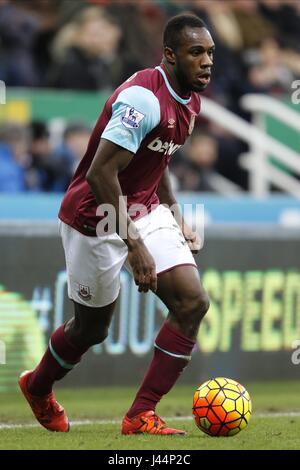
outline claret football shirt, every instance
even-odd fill
[[[200,96],[193,91],[188,97],[180,97],[174,89],[165,67],[162,64],[156,68],[143,70],[133,75],[117,89],[107,101],[94,129],[86,152],[72,180],[63,200],[59,214],[59,218],[66,223],[85,235],[96,236],[96,227],[101,217],[96,215],[97,207],[97,202],[86,179],[86,174],[97,151],[101,138],[106,139],[126,149],[134,154],[129,164],[118,176],[123,195],[127,197],[128,211],[134,204],[142,204],[146,207],[148,212],[160,202],[156,193],[160,180],[168,163],[178,149],[183,145],[193,129],[196,115],[200,113]],[[139,214],[131,216],[134,220]]]

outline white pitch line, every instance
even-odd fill
[[[76,426],[99,425],[121,424],[121,420],[110,420],[85,420],[71,421],[70,423],[71,427]],[[300,411],[295,411],[293,412],[279,412],[261,413],[253,414],[253,418],[275,418],[288,417],[292,418],[296,417],[300,417]],[[12,424],[0,423],[0,430],[8,430],[23,429],[38,428],[41,426],[37,424]],[[180,421],[193,420],[193,416],[178,416],[174,417],[166,417],[170,421]]]

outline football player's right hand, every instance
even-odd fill
[[[155,262],[153,258],[144,244],[141,240],[137,240],[135,244],[129,248],[128,255],[128,260],[132,268],[135,283],[139,288],[139,292],[147,292],[151,290],[156,293],[157,287],[157,278]]]

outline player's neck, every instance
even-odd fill
[[[172,87],[182,98],[188,98],[190,95],[191,91],[183,88],[180,84],[173,69],[169,65],[164,59],[163,59],[162,63],[170,79]]]

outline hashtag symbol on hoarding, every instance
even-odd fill
[[[0,80],[0,106],[1,104],[5,105],[6,103],[6,87],[5,82]]]
[[[0,365],[5,365],[6,363],[6,346],[4,342],[0,340]]]

